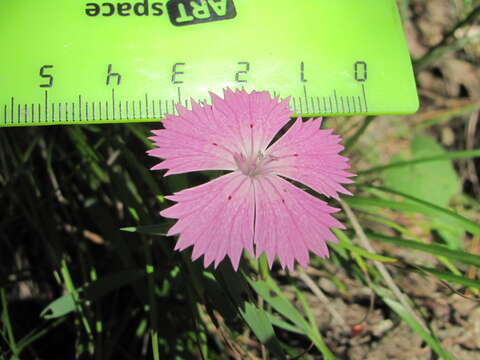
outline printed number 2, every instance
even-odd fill
[[[46,70],[49,69],[53,68],[53,65],[46,65],[42,66],[39,73],[42,78],[49,79],[49,82],[46,84],[41,84],[40,87],[45,88],[51,88],[53,85],[53,76],[45,73]]]
[[[244,70],[241,70],[236,73],[235,80],[240,83],[245,83],[248,81],[242,77],[242,75],[246,75],[250,70],[250,63],[248,62],[239,62],[238,65],[241,65],[243,69]]]

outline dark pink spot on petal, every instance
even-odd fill
[[[232,198],[232,196],[228,196],[228,200],[231,200]]]
[[[218,146],[218,144],[216,143],[212,143],[213,146]]]
[[[297,157],[299,156],[299,154],[295,154],[292,156]]]
[[[249,124],[250,128],[253,128],[253,124]]]

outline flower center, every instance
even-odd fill
[[[262,152],[258,152],[258,153],[245,156],[244,154],[234,154],[234,159],[237,166],[240,171],[247,176],[252,177],[265,173],[266,169],[266,165],[277,159],[273,156],[263,154]]]

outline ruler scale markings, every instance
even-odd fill
[[[92,104],[92,114],[94,122],[96,120],[95,111],[95,101],[93,101]]]
[[[337,95],[336,89],[334,89],[334,96],[336,107],[336,111],[338,114],[339,110],[339,107]]]
[[[132,101],[133,109],[133,118],[135,121],[136,117],[136,114],[135,101]]]
[[[24,106],[24,117],[25,123],[28,123],[28,108],[26,103]]]
[[[114,122],[116,120],[116,116],[115,99],[115,92],[113,87],[112,90],[112,106],[113,118]]]
[[[125,101],[126,105],[126,114],[127,120],[131,120],[130,119],[129,107],[128,100]]]
[[[362,82],[362,90],[364,101],[366,112],[368,112],[368,108],[367,101],[366,97],[365,88],[364,84]]]
[[[78,108],[79,110],[78,109],[79,113],[79,121],[82,121],[82,98],[80,94],[79,96],[79,102],[78,106],[79,104]]]
[[[148,95],[146,92],[145,96],[145,100],[146,112],[146,118],[148,119],[150,118],[149,113],[148,99]]]
[[[162,107],[162,103],[160,99],[158,100],[159,106],[159,117],[163,117]]]
[[[117,21],[106,34],[115,34],[118,29],[134,27],[139,33],[137,50],[127,49],[121,54],[114,51],[121,42],[117,37],[104,44],[96,39],[91,41],[73,36],[57,37],[46,43],[40,40],[63,23],[51,13],[44,13],[44,26],[33,33],[26,30],[27,18],[20,17],[16,42],[0,40],[0,47],[5,48],[5,56],[0,57],[0,76],[3,85],[0,91],[0,117],[3,104],[3,126],[56,123],[60,120],[71,123],[87,123],[91,120],[92,112],[85,100],[91,94],[91,102],[98,102],[100,113],[93,122],[125,120],[125,107],[116,89],[132,102],[134,112],[133,118],[138,121],[151,120],[157,116],[156,101],[168,110],[159,114],[171,113],[178,114],[176,104],[188,106],[188,96],[199,99],[202,95],[201,85],[216,90],[219,85],[231,83],[233,88],[251,89],[249,84],[236,84],[220,70],[237,66],[236,62],[217,56],[216,49],[225,48],[235,58],[240,54],[248,58],[247,64],[257,64],[255,71],[255,89],[271,89],[275,98],[280,96],[278,91],[290,95],[293,108],[297,113],[315,115],[322,112],[330,115],[351,113],[374,114],[385,110],[389,113],[407,113],[415,110],[417,101],[410,62],[399,24],[395,0],[387,0],[376,5],[375,0],[366,0],[360,6],[353,0],[344,0],[359,16],[352,18],[353,24],[340,35],[334,29],[341,24],[343,5],[325,5],[321,1],[311,6],[307,0],[298,1],[299,11],[291,13],[283,6],[270,7],[277,3],[287,4],[287,0],[267,0],[253,6],[246,2],[235,4],[239,21],[220,23],[220,41],[209,43],[211,55],[205,57],[203,52],[192,48],[186,69],[178,67],[187,65],[180,62],[183,52],[170,45],[180,42],[185,39],[170,27],[160,46],[173,49],[164,56],[165,63],[174,62],[173,86],[169,90],[156,83],[150,89],[151,81],[172,73],[171,67],[155,66],[154,60],[160,47],[152,49],[149,45],[154,38],[148,27],[132,18],[127,24]],[[255,40],[232,36],[241,32],[244,20],[264,37],[271,36],[283,27],[272,21],[266,26],[257,28],[255,16],[269,9],[280,16],[289,16],[296,25],[307,19],[315,19],[314,13],[322,13],[328,25],[327,32],[319,33],[311,21],[306,25],[312,37],[306,40],[299,37],[303,32],[294,33],[291,42],[274,44],[268,49],[274,64],[267,64],[264,55],[255,51],[262,44]],[[6,70],[16,57],[21,60],[31,54],[32,60],[15,62],[14,73],[33,73],[44,53],[52,54],[52,64],[40,67],[40,87],[19,81]],[[89,75],[83,70],[104,72],[112,91],[111,98],[96,94],[100,85],[95,78],[84,97],[74,86]],[[73,60],[79,56],[87,43],[99,54],[95,59],[86,59],[84,67],[78,68]],[[84,12],[69,13],[60,7],[58,12],[78,24],[85,16]],[[391,79],[371,82],[377,75],[381,60]],[[359,26],[365,14],[378,16],[379,22],[367,27]],[[289,82],[285,84],[280,73],[286,73],[294,79],[299,75],[297,70],[301,71],[300,83]],[[34,0],[28,0],[31,14],[40,14],[41,5]],[[189,41],[196,42],[204,36],[202,26],[198,26]],[[51,96],[47,93],[67,78],[67,86],[58,95],[55,89]],[[381,28],[385,36],[374,38],[367,50],[360,45],[371,39]],[[295,49],[306,56],[294,61],[287,54]],[[149,54],[138,68],[138,50]],[[360,57],[350,57],[342,51],[350,44],[352,54],[364,54]],[[13,23],[1,23],[0,32],[14,29]],[[182,81],[190,68],[194,69],[191,82]],[[247,70],[236,72],[246,79],[254,73]],[[66,57],[61,54],[68,41],[70,47]],[[357,95],[349,95],[353,85],[358,86]],[[61,0],[46,0],[50,5],[61,4]],[[23,9],[15,4],[12,8],[14,14]],[[392,50],[386,53],[381,51],[388,43]],[[396,18],[382,16],[393,11]],[[26,110],[23,121],[21,116],[25,104]],[[272,65],[275,71],[263,71]],[[366,86],[371,86],[368,100]],[[320,41],[322,36],[333,41]],[[85,26],[88,35],[94,34]],[[309,72],[310,66],[316,71]],[[168,15],[163,18],[168,23]],[[56,73],[61,66],[62,72]]]
[[[306,112],[309,113],[309,111],[308,98],[306,85],[304,84],[303,88],[304,92],[305,101],[306,105]],[[303,62],[302,63],[303,65]]]
[[[45,90],[45,110],[44,108],[45,112],[45,122],[48,122],[48,92],[49,91]]]

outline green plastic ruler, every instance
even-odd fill
[[[175,103],[187,104],[190,97],[201,101],[209,98],[208,91],[219,93],[225,87],[264,90],[283,98],[291,95],[291,107],[298,115],[337,115],[411,113],[418,109],[418,100],[411,64],[395,0],[169,0],[2,0],[0,19],[0,126],[133,122],[159,120],[164,114],[174,112]]]

